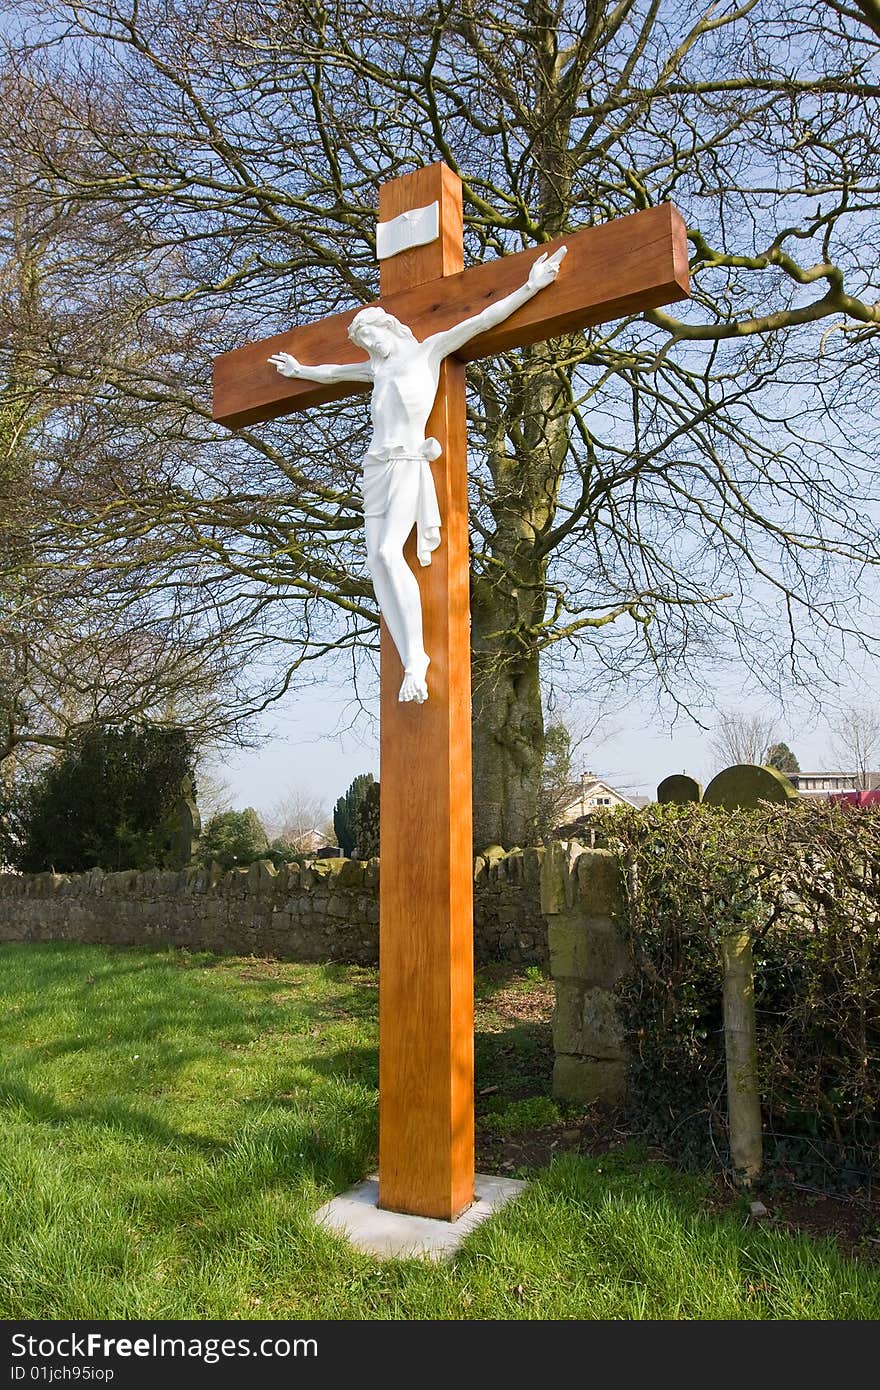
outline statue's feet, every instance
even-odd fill
[[[428,698],[428,690],[426,680],[426,674],[429,663],[429,659],[425,654],[422,660],[405,668],[403,680],[398,697],[400,702],[409,702],[424,703]]]

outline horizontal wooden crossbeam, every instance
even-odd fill
[[[524,283],[534,259],[564,243],[569,248],[556,281],[498,327],[471,340],[461,352],[461,360],[474,360],[687,298],[689,291],[686,228],[679,212],[669,203],[594,227],[584,228],[543,246],[507,256],[384,297],[377,303],[409,326],[419,340],[468,318]],[[347,329],[358,309],[353,309],[225,353],[215,360],[213,417],[217,422],[236,429],[370,389],[353,382],[328,386],[282,377],[266,359],[273,353],[288,351],[308,365],[362,361],[366,354],[347,339]]]

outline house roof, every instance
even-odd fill
[[[606,793],[617,800],[634,807],[648,803],[648,798],[635,797],[619,790],[606,781],[588,773],[579,781],[570,785],[566,790],[565,799],[559,811],[560,820],[576,819],[577,808],[583,803],[602,793]]]

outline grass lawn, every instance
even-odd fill
[[[473,1234],[451,1264],[437,1266],[411,1260],[379,1265],[314,1227],[311,1214],[323,1200],[373,1169],[376,1139],[376,971],[352,967],[310,966],[195,954],[49,944],[0,946],[0,1316],[6,1319],[119,1318],[525,1319],[864,1319],[880,1315],[880,1271],[866,1262],[845,1260],[832,1245],[749,1225],[742,1209],[718,1214],[711,1179],[682,1175],[629,1149],[592,1159],[570,1153],[535,1171],[525,1196]],[[554,1115],[547,1093],[546,1025],[511,1021],[510,992],[540,990],[534,971],[511,981],[483,980],[479,998],[478,1081],[484,1133],[507,1133]]]

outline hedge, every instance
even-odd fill
[[[759,1078],[766,1160],[787,1174],[826,1184],[863,1185],[880,1167],[880,810],[850,808],[823,799],[733,812],[705,805],[663,806],[605,814],[596,827],[620,856],[627,937],[633,969],[620,986],[621,1008],[629,1035],[633,1105],[648,1131],[680,1152],[703,1160],[726,1145],[725,1066],[721,995],[721,941],[725,934],[744,926],[751,936],[754,956]]]

